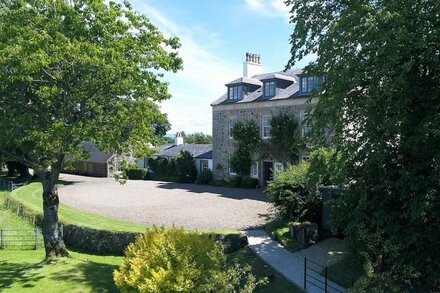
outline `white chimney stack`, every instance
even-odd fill
[[[175,139],[175,143],[176,147],[178,145],[182,145],[184,142],[183,132],[177,132],[176,135]]]
[[[247,52],[246,55],[246,60],[243,64],[243,77],[251,77],[258,74],[262,74],[263,72],[263,68],[261,64],[261,59],[260,55]]]

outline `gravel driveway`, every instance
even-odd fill
[[[154,181],[128,181],[125,185],[121,185],[112,178],[98,178],[61,174],[61,180],[65,181],[65,185],[59,189],[59,194],[61,203],[77,209],[115,219],[150,225],[180,226],[196,229],[245,229],[263,225],[272,215],[270,205],[267,201],[267,196],[259,190],[242,189],[190,184],[185,184]]]

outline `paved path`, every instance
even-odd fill
[[[261,230],[249,230],[245,232],[248,237],[250,249],[255,253],[265,262],[298,287],[304,289],[304,256],[322,265],[329,265],[339,260],[342,256],[342,240],[331,238],[323,241],[306,249],[293,253],[287,250],[277,242],[271,239],[265,231]],[[345,292],[345,289],[329,280],[328,284],[336,289],[329,288],[328,292]],[[321,293],[324,291],[308,283],[307,286],[307,292],[317,293]],[[308,270],[308,274],[320,280],[324,280],[322,276],[318,273]],[[319,267],[312,265],[312,269],[320,271]]]
[[[152,225],[176,226],[197,229],[234,229],[241,230],[264,225],[271,216],[271,206],[267,201],[267,197],[261,190],[230,188],[202,185],[173,183],[154,181],[135,181],[129,180],[125,185],[121,185],[112,178],[98,178],[64,174],[59,178],[64,181],[64,186],[59,189],[59,194],[61,203],[77,209],[115,219],[126,221]]]

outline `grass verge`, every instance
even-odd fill
[[[284,247],[288,250],[292,252],[295,252],[301,249],[296,239],[295,239],[291,237],[288,225],[288,221],[287,221],[280,219],[276,219],[266,224],[265,229],[270,235],[274,235],[276,241],[277,241]]]

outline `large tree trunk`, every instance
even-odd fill
[[[56,184],[59,177],[59,173],[61,169],[62,159],[50,168],[40,171],[40,176],[43,187],[43,210],[44,214],[42,226],[42,230],[46,254],[46,258],[64,257],[69,255],[60,233],[60,227],[58,221],[58,215],[59,201],[58,192]]]

